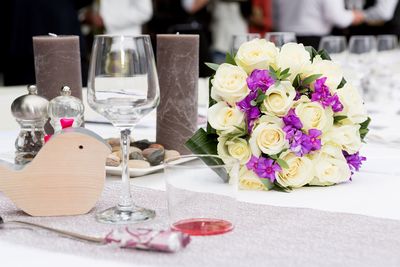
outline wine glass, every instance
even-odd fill
[[[238,188],[239,170],[240,167],[238,159],[228,158],[224,158],[214,155],[187,155],[171,159],[166,161],[164,165],[164,175],[166,179],[167,199],[169,217],[171,228],[192,235],[199,235],[203,236],[208,235],[222,234],[230,231],[234,228],[237,202],[236,201],[236,196]],[[175,163],[180,161],[180,165]]]
[[[385,51],[394,50],[398,48],[398,37],[395,35],[378,35],[377,38],[377,50],[380,51]]]
[[[358,87],[362,88],[365,100],[370,101],[375,97],[372,90],[370,77],[373,71],[373,62],[375,58],[377,49],[377,45],[376,38],[371,35],[361,35],[359,36],[351,36],[349,44],[349,59],[347,64],[349,68],[348,74],[346,78],[353,84]]]
[[[254,39],[260,38],[260,34],[256,33],[248,33],[250,34],[234,35],[232,36],[231,47],[230,51],[232,56],[235,56],[241,45],[246,42],[250,41]]]
[[[133,202],[130,190],[128,161],[130,142],[130,133],[141,118],[152,111],[159,103],[159,88],[158,79],[150,37],[146,35],[137,36],[97,35],[94,40],[92,56],[89,69],[88,88],[88,102],[90,107],[110,121],[121,133],[122,165],[122,180],[120,196],[118,205],[96,214],[97,221],[108,223],[128,223],[145,221],[155,217],[155,211],[136,206]]]
[[[294,32],[267,32],[265,38],[266,40],[271,42],[275,44],[277,47],[281,47],[285,44],[291,42],[297,42],[297,40],[296,36]]]
[[[345,52],[347,48],[346,40],[344,36],[325,36],[324,38],[323,36],[319,44],[319,50],[323,49],[329,53],[330,54],[337,54]]]
[[[330,56],[333,61],[338,62],[341,66],[344,63],[347,46],[346,38],[343,36],[326,36],[321,38],[321,40],[319,44],[319,50],[325,50]]]

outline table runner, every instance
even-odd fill
[[[8,227],[0,230],[0,240],[47,250],[107,260],[120,261],[127,263],[154,266],[319,266],[400,266],[400,221],[348,214],[327,212],[300,208],[288,208],[237,202],[236,227],[234,231],[225,235],[205,237],[193,237],[192,243],[185,250],[175,254],[167,254],[123,249],[107,246],[95,245],[60,237],[42,231]],[[0,192],[0,214],[6,220],[21,219],[88,234],[99,235],[110,230],[111,226],[95,222],[94,213],[116,203],[118,197],[119,181],[108,180],[101,200],[93,211],[86,215],[72,217],[32,218],[19,211]],[[167,226],[167,212],[165,198],[165,192],[141,188],[133,188],[133,195],[137,203],[156,210],[157,218],[150,222],[137,225],[158,228]]]

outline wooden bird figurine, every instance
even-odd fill
[[[84,128],[67,128],[53,136],[42,148],[30,164],[21,167],[4,161],[0,161],[0,190],[14,202],[16,206],[32,216],[55,216],[84,214],[88,212],[94,207],[102,192],[104,185],[106,172],[105,167],[106,158],[111,152],[110,146],[98,135]]]

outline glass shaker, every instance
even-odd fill
[[[44,126],[48,118],[47,107],[48,109],[48,100],[43,97],[37,95],[37,87],[31,84],[28,88],[28,94],[21,96],[14,100],[11,106],[11,111],[16,120],[19,124],[21,129],[15,143],[16,150],[15,157],[15,164],[25,164],[30,162],[36,155],[44,144]]]
[[[63,119],[74,119],[72,127],[80,127],[83,122],[84,110],[84,106],[81,100],[71,95],[71,89],[67,86],[63,86],[60,93],[60,96],[53,98],[50,102],[48,108],[48,113],[50,118],[50,122],[55,132],[62,130],[62,126],[60,120]]]

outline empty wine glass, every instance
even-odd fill
[[[349,45],[349,52],[353,54],[366,54],[366,53],[370,54],[376,52],[377,48],[377,42],[375,37],[371,35],[362,35],[358,36],[353,36],[350,38]]]
[[[122,36],[100,35],[94,38],[92,57],[90,64],[88,84],[88,102],[90,107],[110,121],[116,127],[121,131],[122,166],[122,185],[118,205],[96,214],[97,221],[108,223],[127,223],[144,221],[155,217],[155,211],[136,206],[133,202],[130,190],[128,161],[131,131],[141,118],[155,109],[159,102],[159,88],[158,79],[150,37],[145,35],[141,36]]]
[[[319,44],[319,50],[325,50],[330,56],[332,60],[338,63],[343,66],[345,61],[345,57],[347,46],[346,38],[343,36],[326,36],[321,39],[321,40]]]
[[[349,72],[347,78],[355,85],[361,88],[363,92],[365,101],[369,101],[373,100],[374,96],[372,90],[370,77],[373,69],[373,61],[376,55],[377,45],[376,38],[371,35],[365,35],[363,36],[351,36],[349,44],[349,56],[348,65],[351,72]]]
[[[344,36],[325,36],[324,38],[323,36],[319,44],[319,50],[323,49],[329,53],[330,54],[339,54],[345,52],[347,48],[347,45],[346,40]]]
[[[232,36],[231,47],[230,52],[233,57],[237,52],[241,45],[246,42],[250,41],[254,39],[260,38],[260,34],[256,33],[248,33],[250,34],[234,35]]]
[[[377,50],[379,51],[383,51],[394,50],[398,48],[398,37],[395,35],[378,35],[377,38]]]
[[[294,32],[267,32],[265,38],[266,40],[271,42],[275,44],[277,47],[281,47],[285,44],[291,42],[297,42],[297,40],[296,36]]]

